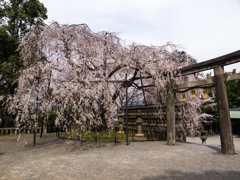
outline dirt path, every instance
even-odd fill
[[[125,142],[117,143],[112,142],[94,143],[85,143],[81,147],[79,141],[68,141],[56,138],[54,134],[45,134],[41,140],[37,135],[37,145],[32,147],[33,135],[24,135],[17,141],[17,136],[0,137],[0,179],[93,179],[184,179],[240,179],[240,138],[234,138],[235,146],[237,155],[224,155],[220,153],[220,147],[218,144],[219,136],[208,137],[207,145],[200,145],[200,138],[187,139],[190,143],[183,143],[179,142],[173,146],[168,146],[164,141],[146,142],[134,142],[126,146]]]

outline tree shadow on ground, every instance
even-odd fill
[[[202,173],[192,172],[186,172],[171,170],[170,170],[165,173],[167,175],[150,176],[144,177],[143,180],[159,180],[163,179],[166,180],[171,179],[182,180],[180,179],[189,180],[200,180],[204,179],[205,180],[209,180],[216,179],[221,180],[225,179],[238,180],[240,179],[240,171],[218,171],[212,170],[206,171]]]
[[[234,138],[240,138],[240,134],[236,134],[235,133]]]
[[[25,150],[36,149],[45,149],[43,150],[50,149],[54,149],[58,148],[60,149],[64,149],[64,151],[72,151],[70,152],[81,150],[85,151],[86,150],[102,148],[107,147],[113,148],[114,147],[124,145],[125,142],[96,142],[89,142],[83,141],[83,143],[82,147],[79,140],[72,140],[55,137],[57,136],[54,134],[44,134],[42,138],[41,137],[40,139],[38,135],[36,141],[36,146],[33,146],[33,135],[27,138],[28,143],[25,147]]]
[[[217,145],[210,145],[206,144],[204,145],[199,143],[198,145],[198,143],[186,142],[185,143],[197,145],[201,146],[205,146],[216,151],[217,153],[221,153],[221,147]]]
[[[229,155],[227,154],[222,153],[221,146],[217,145],[210,145],[206,144],[204,145],[199,143],[198,145],[198,143],[186,142],[185,143],[197,145],[201,146],[205,146],[209,148],[214,150],[215,151],[217,152],[212,154],[226,155]],[[239,153],[238,154],[239,151],[236,152],[236,148],[235,150],[235,154],[233,155],[238,155]],[[231,154],[230,156],[232,156]]]
[[[214,145],[206,145],[207,147],[212,149],[216,151],[218,153],[222,153],[221,148],[220,146]]]

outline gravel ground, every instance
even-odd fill
[[[234,137],[236,155],[224,155],[220,153],[220,136],[210,136],[207,140],[207,145],[202,145],[199,137],[195,138],[187,138],[187,143],[178,142],[173,146],[167,146],[165,141],[145,142],[133,142],[126,146],[125,142],[120,142],[116,143],[112,142],[92,143],[85,142],[81,147],[79,141],[70,141],[56,138],[54,134],[44,134],[42,140],[37,135],[37,145],[32,147],[33,135],[24,135],[17,141],[18,136],[0,136],[0,179],[56,179],[121,179],[186,179],[233,179],[240,180],[240,137]]]

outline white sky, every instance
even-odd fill
[[[48,17],[47,24],[53,20],[61,24],[77,24],[86,23],[90,28],[94,32],[102,31],[119,32],[119,36],[128,43],[134,42],[146,45],[162,45],[167,42],[171,42],[175,44],[180,44],[184,46],[186,52],[195,58],[199,62],[207,60],[239,50],[240,50],[240,0],[66,0],[40,0],[48,10]],[[235,68],[240,73],[240,63],[225,67],[225,71],[231,71]]]

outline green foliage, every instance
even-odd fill
[[[201,107],[202,112],[205,113],[209,114],[214,115],[215,119],[218,115],[217,105],[215,105],[211,107],[203,107],[205,108]]]
[[[19,76],[20,75],[19,71],[23,66],[22,60],[21,60],[19,55],[19,51],[16,51],[17,47],[18,47],[17,43],[17,39],[15,35],[10,35],[4,27],[1,27],[0,30],[0,88],[4,87],[9,89],[9,91],[12,95],[14,92],[15,87],[16,89],[16,80]]]
[[[18,50],[18,46],[22,36],[31,29],[32,25],[43,24],[43,20],[47,19],[47,10],[42,3],[37,0],[12,0],[8,1],[0,0],[0,95],[14,94],[18,86],[17,80],[20,75],[21,69],[24,68],[22,60],[20,54],[20,50]],[[4,123],[3,122],[2,126],[11,125],[12,127],[13,122],[12,117],[5,112],[5,106],[2,104],[0,104],[0,118],[2,118]]]
[[[57,116],[57,113],[53,111],[51,111],[50,113],[49,111],[49,116],[47,121],[48,125],[48,132],[54,132],[55,130],[55,120]]]
[[[179,60],[179,62],[183,64],[187,62],[187,55],[185,51],[176,51],[177,56]],[[192,64],[196,64],[197,62],[197,60],[193,58],[190,59],[192,60],[190,60]]]
[[[1,25],[3,20],[4,14],[3,4],[4,0],[0,0],[0,23]]]
[[[229,108],[236,108],[240,107],[240,80],[233,80],[235,81],[230,81],[226,82],[227,91],[228,97]],[[212,114],[216,118],[216,122],[214,123],[218,123],[218,118],[217,120],[218,114],[217,106],[216,105],[212,107],[202,108],[201,107],[203,113]],[[211,88],[213,89],[208,89],[208,95],[211,97],[213,97],[213,93],[216,94],[216,92],[215,88]],[[206,74],[206,77],[210,77],[212,76],[211,72]],[[236,69],[233,69],[232,74],[236,74]],[[216,98],[215,101],[216,103]]]
[[[227,92],[228,96],[229,108],[236,108],[240,107],[240,80],[232,80],[234,81],[230,81],[226,82]],[[213,97],[213,93],[216,94],[216,92],[215,88],[211,88],[213,89],[208,89],[208,95],[211,97]],[[212,75],[212,73],[211,72],[206,74],[206,77],[211,77]],[[236,74],[236,69],[233,69],[232,74]],[[216,103],[216,98],[215,101]]]
[[[89,132],[85,131],[84,133],[83,131],[83,140],[86,141],[91,142],[95,142],[95,138],[97,135],[97,140],[98,142],[111,141],[115,141],[115,136],[117,139],[117,141],[126,141],[126,134],[118,134],[115,132],[110,132],[110,136],[109,137],[109,132],[105,131],[99,132],[98,135],[94,132]],[[72,132],[74,133],[69,133],[69,138],[72,139],[78,139],[78,136],[76,132]],[[63,133],[59,136],[62,138],[67,138],[67,133]],[[132,140],[132,134],[128,134],[129,140],[130,143]],[[147,140],[147,137],[146,139],[143,140]]]
[[[126,134],[118,134],[117,132],[113,132],[105,131],[98,132],[98,136],[95,131],[87,132],[89,131],[84,131],[83,134],[83,140],[86,141],[90,142],[94,142],[96,141],[95,139],[97,135],[97,142],[115,141],[115,137],[116,137],[118,142],[121,141],[126,141]],[[65,132],[59,135],[59,137],[63,138],[76,139],[76,140],[78,139],[78,135],[77,132],[68,133],[68,134]],[[134,141],[147,141],[148,139],[148,137],[142,138],[140,138],[134,137]],[[131,142],[132,142],[133,139],[132,138],[134,134],[128,134],[128,141]],[[154,137],[153,140],[159,140],[158,138]],[[151,140],[150,136],[149,137]]]
[[[47,10],[42,3],[41,3],[37,0],[10,0],[10,2],[5,2],[3,6],[4,8],[4,16],[6,17],[7,21],[6,28],[11,35],[16,35],[17,37],[21,37],[22,35],[30,30],[32,26],[40,23],[43,24],[43,20],[47,19]]]
[[[236,108],[240,107],[240,80],[233,80],[235,81],[230,81],[226,82],[227,89],[228,99],[229,104],[229,108]],[[236,69],[233,69],[233,70],[232,74],[236,74]]]
[[[15,127],[14,120],[15,116],[8,114],[8,111],[7,113],[5,106],[6,108],[5,99],[6,101],[6,97],[3,97],[5,98],[1,101],[0,102],[0,119],[2,119],[2,123],[1,123],[0,127]]]
[[[8,92],[10,92],[10,94],[14,94],[14,91],[17,87],[17,81],[16,81],[20,74],[20,71],[23,67],[23,62],[21,58],[20,59],[20,54],[18,48],[19,41],[20,41],[22,36],[31,29],[32,25],[43,24],[43,20],[47,18],[47,10],[42,3],[37,0],[10,0],[9,2],[1,1],[0,15],[1,19],[0,38],[0,88],[8,88]]]

